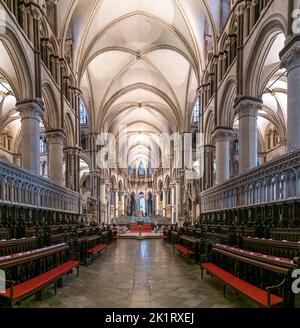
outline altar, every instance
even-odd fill
[[[149,217],[133,217],[131,220],[132,223],[142,222],[146,223],[150,223],[151,222],[151,218]]]

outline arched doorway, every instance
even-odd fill
[[[139,196],[139,211],[143,213],[144,215],[146,211],[146,203],[144,193],[140,193]]]
[[[152,194],[150,191],[148,194],[147,206],[148,204],[147,209],[148,214],[150,217],[153,213],[153,199]]]

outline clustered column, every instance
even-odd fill
[[[115,217],[118,218],[119,214],[119,197],[118,190],[114,190],[115,195],[114,199],[115,203],[114,205],[115,209]]]
[[[176,182],[176,213],[175,219],[176,217],[176,223],[180,222],[179,221],[179,219],[181,212],[181,186],[180,179],[177,179]]]
[[[208,145],[207,144],[204,148],[204,174],[203,189],[205,190],[211,188],[213,185],[213,159],[214,155],[215,147]]]
[[[156,192],[155,203],[156,201],[155,208],[155,213],[157,217],[159,214],[159,206],[160,196],[160,192]]]
[[[171,210],[172,208],[171,212],[171,216],[172,224],[174,224],[176,220],[175,215],[176,212],[175,207],[175,195],[176,193],[175,184],[171,184],[170,187],[171,185]]]
[[[166,196],[167,189],[165,188],[163,188],[163,217],[166,217],[166,198],[167,194]]]
[[[100,182],[100,211],[101,223],[107,223],[107,210],[106,206],[107,202],[106,201],[106,184],[105,179],[101,179]]]

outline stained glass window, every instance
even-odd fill
[[[200,102],[198,97],[194,107],[192,118],[192,124],[198,124],[199,122],[200,106]]]
[[[82,100],[80,100],[80,125],[83,126],[87,126],[88,124],[88,119],[86,110],[84,104]]]
[[[145,174],[145,169],[143,163],[141,162],[138,169],[138,175],[140,176],[144,176]]]
[[[47,147],[48,149],[47,144],[47,140],[43,138],[41,138],[40,141],[40,153],[46,153],[47,151]]]

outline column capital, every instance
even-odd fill
[[[213,132],[213,138],[214,138],[216,142],[224,142],[229,141],[233,134],[233,129],[228,127],[217,127]]]
[[[299,66],[300,66],[300,37],[299,35],[289,39],[288,39],[285,45],[285,48],[280,52],[281,66],[285,68],[289,71]]]
[[[66,136],[66,135],[64,131],[60,129],[56,129],[58,130],[50,130],[46,131],[46,137],[50,142],[55,143],[64,144],[64,143]]]
[[[207,153],[213,153],[215,150],[215,146],[213,145],[205,145],[204,148],[204,152]]]
[[[77,147],[75,147],[67,146],[69,147],[65,147],[64,150],[66,153],[71,154],[79,155],[81,151],[81,149]]]
[[[43,106],[44,105],[42,100],[40,99],[36,99],[38,100],[30,100],[19,102],[16,105],[16,110],[20,112],[21,119],[30,119],[28,118],[34,119],[40,122],[42,115],[44,111]]]
[[[235,113],[238,114],[240,119],[243,117],[248,117],[250,116],[257,117],[259,109],[260,111],[263,103],[261,99],[259,99],[251,97],[237,97],[235,100],[235,106],[234,104]]]

